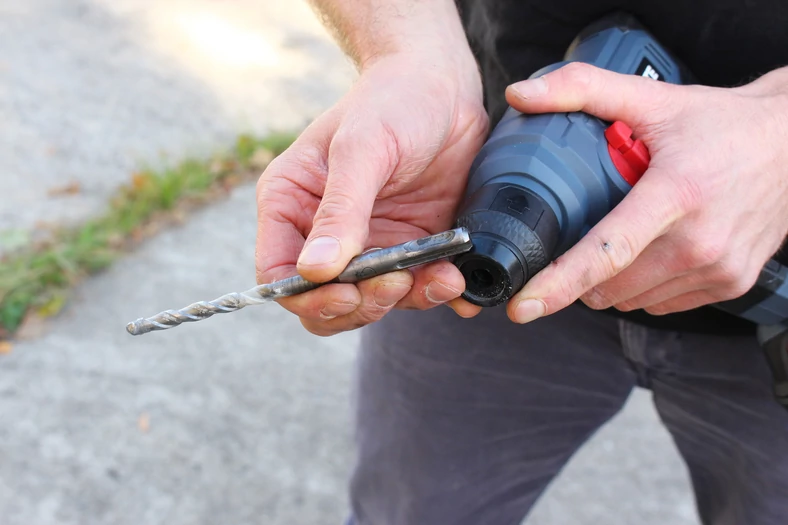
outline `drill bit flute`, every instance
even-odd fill
[[[471,250],[472,245],[468,232],[465,228],[458,228],[386,248],[370,250],[352,259],[343,272],[336,278],[326,283],[315,283],[304,279],[298,275],[267,284],[260,285],[244,292],[229,293],[211,301],[199,301],[179,310],[167,310],[149,318],[142,318],[128,324],[126,328],[131,335],[141,335],[152,331],[165,330],[187,322],[194,322],[209,318],[215,314],[233,312],[250,305],[256,305],[306,292],[330,283],[353,283],[387,273],[435,261]]]

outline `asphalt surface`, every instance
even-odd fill
[[[254,188],[239,187],[230,198],[196,214],[188,224],[160,234],[106,272],[80,286],[62,315],[48,323],[40,337],[15,343],[12,353],[0,357],[0,525],[108,524],[340,524],[347,512],[345,485],[352,461],[350,410],[356,333],[321,339],[305,333],[298,321],[275,305],[261,306],[173,330],[135,338],[125,334],[124,323],[137,317],[248,287],[253,282]],[[0,194],[14,197],[0,200],[0,231],[28,232],[38,221],[73,222],[102,210],[107,195],[141,163],[160,163],[162,150],[171,157],[209,152],[242,130],[292,127],[308,120],[339,97],[353,75],[302,3],[255,0],[232,2],[192,1],[189,6],[178,0],[29,0],[25,2],[0,1],[0,119]],[[638,390],[622,412],[584,447],[550,488],[526,523],[530,525],[698,524],[684,466],[651,407],[649,394]],[[198,45],[201,37],[219,34],[246,34],[221,60]],[[54,198],[47,193],[67,181],[79,182],[79,194]],[[227,25],[249,31],[225,33]]]

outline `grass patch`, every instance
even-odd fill
[[[70,289],[83,278],[107,268],[122,253],[168,224],[182,222],[186,213],[200,205],[222,196],[239,183],[255,179],[269,162],[288,147],[296,137],[292,134],[273,134],[262,138],[245,135],[238,138],[232,150],[208,160],[188,159],[174,166],[160,170],[143,170],[133,174],[130,181],[118,190],[105,214],[76,228],[54,231],[48,241],[24,248],[0,260],[0,340],[10,337],[28,315],[49,316],[56,314],[65,303]]]

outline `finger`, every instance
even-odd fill
[[[357,287],[361,297],[361,303],[352,313],[328,320],[320,320],[301,318],[302,325],[312,333],[322,336],[329,336],[342,332],[356,329],[379,320],[387,313],[411,290],[413,283],[413,277],[409,271],[404,270],[383,275],[357,283]]]
[[[630,311],[638,309],[643,309],[672,300],[676,298],[693,292],[705,290],[705,286],[698,272],[693,272],[690,274],[677,277],[627,300],[615,304],[615,308],[621,311]]]
[[[679,297],[698,291],[705,291],[712,299],[711,303],[734,299],[746,293],[754,284],[760,271],[760,266],[757,261],[763,260],[757,257],[747,257],[729,256],[718,262],[674,278],[656,287],[626,301],[616,305],[617,310],[628,311],[639,309],[645,309],[674,300]],[[753,253],[749,250],[735,250],[736,254]]]
[[[311,124],[288,149],[271,162],[257,182],[257,209],[258,225],[255,257],[258,283],[264,283],[296,274],[295,264],[303,247],[304,240],[312,225],[312,219],[319,204],[319,198],[327,172],[325,168],[330,138],[336,129],[335,119],[330,112]]]
[[[446,261],[442,261],[413,269],[414,284],[411,291],[395,306],[400,309],[412,309],[425,310],[448,302],[459,297],[464,290],[464,279],[458,268],[454,265]]]
[[[328,284],[318,289],[291,297],[281,299],[277,301],[280,305],[290,312],[302,318],[313,320],[328,320],[349,314],[354,311],[361,303],[361,295],[357,287],[352,284]]]
[[[445,304],[461,317],[466,318],[471,318],[481,313],[482,307],[473,304],[461,298],[457,298]]]
[[[328,155],[328,176],[325,189],[304,249],[298,260],[298,270],[301,275],[310,280],[321,282],[331,279],[340,273],[352,257],[361,253],[367,242],[371,212],[377,195],[395,168],[397,160],[396,146],[390,132],[386,132],[382,125],[365,126],[350,124],[341,128],[332,139]]]
[[[511,85],[506,89],[506,98],[508,103],[517,110],[526,113],[563,112],[583,111],[608,121],[621,120],[632,126],[635,130],[642,125],[654,120],[654,110],[658,110],[664,116],[665,111],[675,107],[671,102],[677,86],[633,75],[616,73],[583,63],[574,62],[537,78],[525,80]]]
[[[699,290],[683,294],[666,301],[645,308],[646,312],[652,315],[663,315],[691,310],[697,308],[713,303],[717,301],[712,294],[705,290]]]
[[[280,176],[278,171],[272,172],[266,171],[258,184],[258,226],[255,255],[257,279],[258,285],[297,274],[295,264],[304,243],[303,232],[308,230],[311,219],[318,205],[318,200],[315,196]],[[269,170],[278,170],[278,165],[269,166]]]
[[[634,298],[641,296],[654,289],[672,280],[685,269],[680,258],[675,257],[675,242],[666,235],[654,240],[631,265],[612,278],[593,288],[581,296],[582,302],[592,309],[600,310],[609,308],[615,305],[626,304]],[[665,296],[663,300],[670,298]]]
[[[535,276],[510,302],[507,308],[510,317],[514,322],[524,323],[560,310],[572,303],[589,290],[613,277],[629,266],[652,241],[664,234],[673,222],[683,214],[673,187],[668,177],[651,169],[632,190],[623,201],[583,237],[577,244]]]

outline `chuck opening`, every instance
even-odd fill
[[[462,297],[473,304],[484,307],[496,306],[505,302],[518,292],[533,275],[547,265],[553,254],[560,231],[555,213],[540,197],[528,189],[508,183],[484,185],[471,195],[457,221],[457,225],[468,229],[473,246],[471,250],[459,256],[455,261],[465,280],[465,290]]]
[[[507,242],[487,235],[475,235],[471,235],[474,246],[471,251],[459,257],[455,262],[464,277],[466,287],[462,297],[474,304],[481,306],[494,306],[502,303],[509,299],[525,282],[525,272],[522,263]]]
[[[475,288],[482,290],[487,290],[495,285],[495,279],[491,271],[486,268],[479,268],[471,271],[469,280]]]

